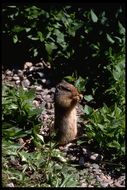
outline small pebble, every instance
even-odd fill
[[[99,165],[97,164],[92,164],[93,168],[98,169],[99,169]]]
[[[82,148],[83,153],[84,155],[87,154],[87,149],[86,148]]]
[[[55,93],[55,88],[54,87],[50,89],[50,93],[53,92],[51,93]]]
[[[109,184],[105,182],[101,182],[101,186],[104,187],[108,187],[109,185]]]
[[[90,157],[91,160],[102,160],[103,158],[103,156],[96,153],[93,153]]]
[[[27,79],[25,79],[22,81],[22,85],[27,88],[28,87],[30,86],[30,81]]]
[[[33,105],[37,107],[39,107],[40,104],[39,103],[37,100],[33,100]]]
[[[18,70],[18,75],[19,77],[23,77],[23,71],[22,70]]]
[[[29,70],[31,72],[35,70],[35,69],[32,65]]]
[[[43,68],[43,63],[41,62],[37,63],[36,62],[36,66],[39,66]]]
[[[37,86],[36,89],[38,91],[42,91],[42,86]]]
[[[102,180],[97,174],[96,177],[97,181],[101,182]]]
[[[10,183],[5,186],[7,187],[14,187],[14,184],[12,183]]]
[[[46,79],[42,79],[41,81],[44,85],[46,83]]]
[[[16,84],[19,85],[20,84],[20,80],[15,81]]]
[[[37,72],[37,75],[41,78],[45,77],[44,76],[44,73],[40,72]]]
[[[94,186],[90,184],[91,185],[86,186],[89,187],[94,187]]]
[[[30,62],[26,62],[24,66],[24,70],[25,69],[32,67],[33,64]]]
[[[12,79],[16,81],[21,79],[17,76],[13,76]]]
[[[52,105],[51,107],[51,103],[47,102],[49,103],[46,103],[46,107],[47,109],[51,109]]]
[[[81,183],[81,187],[87,187],[87,183],[83,183],[85,182]]]
[[[13,76],[12,75],[12,71],[8,70],[4,73],[7,75]]]
[[[43,100],[41,95],[37,95],[36,98],[36,100],[42,101]]]
[[[5,75],[3,73],[2,75],[2,80],[6,79],[5,78]]]

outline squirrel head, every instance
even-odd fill
[[[62,80],[62,82],[57,85],[55,93],[55,102],[56,106],[63,108],[67,108],[75,106],[77,102],[79,102],[81,100],[81,96],[78,91],[73,85],[69,83],[64,80]]]

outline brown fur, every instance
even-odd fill
[[[57,85],[55,95],[55,127],[57,135],[57,138],[60,145],[63,145],[68,143],[75,139],[75,138],[77,134],[77,120],[76,111],[76,107],[75,107],[77,103],[80,99],[80,95],[76,88],[71,84],[70,84],[65,81],[63,81]]]

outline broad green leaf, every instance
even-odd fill
[[[49,55],[51,55],[53,50],[57,48],[58,47],[54,44],[56,43],[50,42],[52,43],[45,43],[45,47],[47,52],[48,52]]]
[[[98,21],[98,17],[96,15],[93,11],[92,9],[90,12],[91,13],[91,17],[93,22],[97,22]]]
[[[93,99],[92,95],[85,95],[84,98],[87,102],[90,102],[92,99],[93,101]]]
[[[90,106],[86,105],[85,106],[85,107],[83,111],[84,111],[84,113],[88,115],[92,113],[93,111],[93,110]]]

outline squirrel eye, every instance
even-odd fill
[[[72,90],[70,88],[60,85],[59,88],[61,90],[67,91],[70,92]]]

